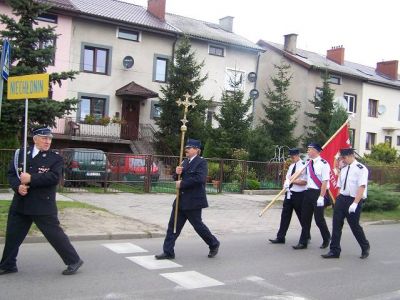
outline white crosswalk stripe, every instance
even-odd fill
[[[108,243],[106,244],[101,244],[105,247],[116,253],[120,254],[122,253],[126,254],[127,253],[143,253],[148,252],[148,251],[138,246],[131,243]]]
[[[147,269],[152,270],[160,269],[173,268],[182,267],[182,266],[170,260],[159,260],[155,259],[154,255],[149,255],[151,256],[139,256],[125,257],[129,260]]]
[[[224,283],[207,276],[195,271],[187,271],[185,272],[164,273],[160,274],[160,275],[174,282],[180,286],[187,289],[194,289],[207,287],[218,286],[224,285]]]

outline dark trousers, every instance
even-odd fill
[[[335,254],[340,254],[341,250],[340,243],[342,233],[342,229],[344,224],[344,219],[346,218],[352,232],[360,246],[363,251],[369,249],[370,245],[364,233],[363,228],[359,224],[360,215],[362,210],[362,204],[360,201],[355,212],[350,214],[348,211],[350,206],[353,202],[355,198],[348,196],[339,195],[336,200],[334,208],[333,218],[332,233],[332,238],[330,246],[330,250]]]
[[[2,259],[0,265],[0,269],[8,269],[15,268],[18,254],[19,248],[28,233],[33,221],[41,232],[60,256],[65,264],[68,265],[73,264],[78,262],[80,258],[69,240],[69,239],[60,226],[60,225],[57,215],[26,215],[11,211],[10,211],[8,216],[6,238]]]
[[[174,255],[174,250],[175,242],[179,235],[187,220],[188,220],[194,229],[197,233],[204,241],[208,245],[211,250],[219,246],[219,242],[214,235],[213,236],[207,226],[203,223],[201,215],[202,215],[202,209],[188,210],[178,210],[177,219],[176,233],[173,233],[175,208],[173,208],[168,225],[166,237],[164,241],[163,250],[165,254]]]
[[[294,210],[299,220],[299,221],[301,225],[301,212],[304,195],[304,192],[291,192],[291,197],[292,198],[288,199],[285,197],[281,214],[280,226],[277,235],[277,239],[279,239],[284,240],[291,221],[292,215]]]
[[[313,213],[316,224],[320,231],[322,238],[324,242],[329,241],[331,236],[324,217],[324,206],[320,207],[317,206],[317,201],[320,194],[320,190],[314,189],[309,189],[305,191],[302,208],[301,215],[302,223],[302,232],[300,238],[299,243],[303,244],[307,244],[310,233]]]

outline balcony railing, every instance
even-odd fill
[[[106,125],[98,124],[88,124],[84,122],[78,121],[74,118],[70,117],[62,118],[56,120],[56,126],[53,130],[53,133],[62,135],[82,137],[93,137],[110,138],[132,140],[136,140],[140,138],[140,129],[142,126],[137,127],[131,124],[110,123]]]

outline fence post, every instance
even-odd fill
[[[222,186],[224,178],[223,173],[224,175],[224,160],[222,159],[220,159],[220,169],[219,184],[217,189],[218,193],[222,193]]]
[[[241,193],[242,193],[246,186],[247,170],[247,161],[239,161],[240,165],[241,163],[242,168],[241,185],[240,189]]]
[[[152,160],[152,155],[146,155],[145,158],[145,164],[146,172],[144,180],[144,192],[146,193],[150,193],[151,189],[151,172],[152,164],[153,158]]]

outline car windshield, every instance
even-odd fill
[[[87,151],[89,152],[77,152],[77,155],[78,159],[88,161],[86,160],[99,161],[105,161],[106,159],[106,157],[104,153],[100,152],[91,152]]]

